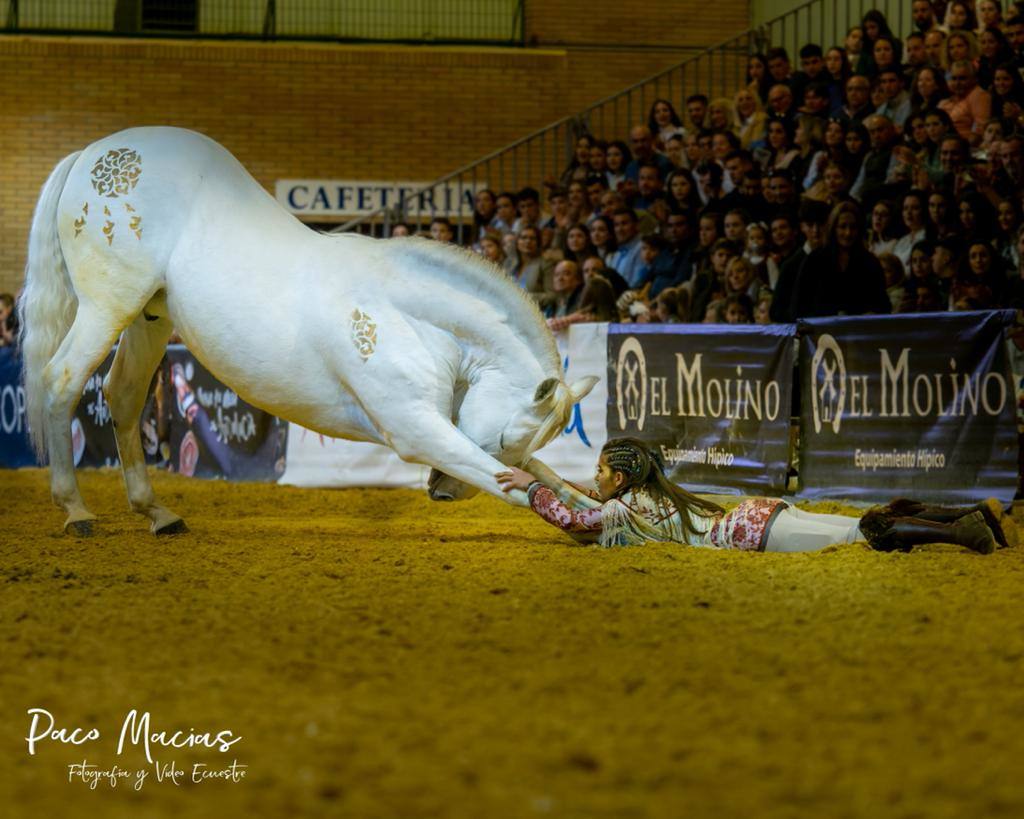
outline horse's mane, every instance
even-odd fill
[[[562,377],[561,363],[553,337],[536,302],[497,265],[469,249],[420,237],[398,237],[387,241],[401,247],[403,254],[413,258],[418,258],[444,273],[446,281],[456,285],[461,281],[467,284],[473,293],[480,296],[490,303],[502,307],[529,320],[515,329],[521,332],[530,348],[545,356],[548,372]],[[460,276],[449,275],[454,271]],[[522,308],[516,311],[515,304]]]

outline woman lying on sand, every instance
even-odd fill
[[[760,498],[745,500],[730,512],[673,484],[666,476],[660,454],[638,439],[621,438],[608,441],[603,448],[596,468],[596,492],[568,483],[535,460],[529,464],[536,474],[512,467],[495,475],[503,490],[521,489],[527,491],[533,511],[580,542],[612,546],[636,545],[649,541],[675,542],[688,545],[756,551],[783,552],[815,551],[831,544],[866,541],[877,551],[908,551],[912,546],[925,543],[954,543],[984,554],[1007,545],[1000,521],[1004,509],[994,498],[970,508],[937,507],[902,499],[858,517],[804,512],[778,499]]]

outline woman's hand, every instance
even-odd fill
[[[495,476],[501,489],[506,493],[515,489],[519,489],[525,491],[536,479],[533,475],[521,469],[514,467],[509,467],[504,471],[496,473]]]

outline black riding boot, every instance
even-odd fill
[[[960,545],[982,554],[991,554],[997,547],[997,542],[982,513],[974,512],[948,523],[938,522],[915,517],[893,517],[870,511],[862,519],[860,527],[872,548],[881,551],[908,551],[915,545],[934,543],[951,543]]]
[[[991,530],[1000,548],[1007,548],[1009,544],[1001,523],[1004,512],[1002,505],[997,499],[991,498],[969,507],[950,507],[927,504],[909,499],[898,498],[879,510],[892,518],[911,517],[934,522],[951,523],[979,511],[984,517],[986,523]]]

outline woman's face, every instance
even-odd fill
[[[677,202],[682,203],[686,202],[691,193],[692,187],[689,181],[685,175],[679,173],[673,176],[670,185],[670,193]]]
[[[952,35],[947,39],[948,57],[950,63],[962,60],[967,60],[969,57],[969,48],[967,40],[963,37],[956,35]]]
[[[745,260],[735,259],[729,264],[726,275],[726,282],[729,289],[733,292],[740,292],[744,291],[749,287],[752,280],[752,268]]]
[[[753,94],[747,90],[743,90],[738,93],[736,97],[736,106],[740,115],[745,118],[753,114],[756,108],[755,100]]]
[[[1001,201],[997,210],[997,218],[1000,229],[1006,233],[1011,233],[1016,226],[1016,214],[1013,205],[1009,202],[1005,201]]]
[[[535,230],[531,228],[525,228],[520,231],[516,246],[520,255],[527,258],[532,258],[538,255],[539,251],[539,242],[537,234]]]
[[[786,147],[787,139],[785,129],[779,122],[772,122],[768,128],[768,140],[770,147],[777,150]]]
[[[904,223],[909,230],[913,231],[918,230],[923,226],[924,218],[924,209],[920,200],[917,196],[907,196],[904,200],[901,213]]]
[[[984,129],[982,143],[989,144],[993,142],[1002,140],[1003,136],[1003,128],[1000,120],[996,119],[988,122]]]
[[[827,70],[832,76],[837,78],[841,76],[842,71],[843,55],[839,50],[833,48],[828,51],[825,56],[825,65]]]
[[[568,189],[568,198],[570,206],[577,209],[581,208],[587,201],[586,192],[584,186],[578,182],[572,182]]]
[[[654,119],[659,128],[664,128],[671,125],[671,110],[668,104],[662,101],[660,101],[654,104]]]
[[[945,19],[946,26],[951,29],[964,29],[967,22],[967,15],[966,10],[961,3],[955,3],[949,6]]]
[[[570,229],[567,234],[566,241],[568,249],[575,253],[582,251],[586,246],[588,237],[586,231],[582,228],[577,226]]]
[[[720,105],[713,105],[709,107],[709,122],[712,129],[724,129],[728,127],[728,114],[725,108]]]
[[[843,172],[837,167],[833,166],[826,169],[824,176],[825,185],[830,194],[834,196],[840,193],[844,190],[846,181]]]
[[[608,241],[609,237],[609,232],[605,223],[601,220],[597,219],[590,225],[590,237],[592,242],[596,247],[603,248]]]
[[[481,248],[485,257],[495,263],[500,262],[502,255],[499,243],[490,237],[486,237],[481,240]]]
[[[971,270],[975,275],[984,275],[988,270],[991,260],[991,252],[989,248],[986,244],[979,243],[971,246],[968,255],[968,259]]]
[[[934,74],[930,69],[921,69],[917,75],[916,86],[918,95],[925,99],[927,99],[934,95],[938,89]]]
[[[845,134],[842,125],[837,121],[830,121],[827,125],[824,135],[824,139],[826,146],[833,148],[843,144]]]
[[[928,206],[929,217],[934,225],[940,225],[944,224],[947,216],[947,204],[945,198],[941,195],[934,194],[929,197]]]
[[[930,115],[925,118],[925,130],[929,141],[937,145],[945,134],[947,129],[943,120],[934,115]]]
[[[879,35],[879,28],[877,23],[871,19],[863,23],[863,36],[870,41],[874,41]]]
[[[927,138],[924,118],[920,117],[912,117],[910,124],[911,137],[918,146],[923,145]]]
[[[1013,86],[1013,81],[1012,76],[1008,70],[1001,68],[995,71],[993,82],[995,92],[1001,96],[1006,96],[1011,93]]]
[[[691,165],[696,163],[700,160],[701,154],[700,146],[697,136],[691,132],[684,139],[684,152]]]
[[[886,231],[888,227],[890,219],[890,212],[889,207],[885,204],[880,202],[873,207],[871,218],[872,231],[877,235],[883,235]]]
[[[863,31],[858,27],[854,27],[848,34],[845,40],[845,46],[848,53],[853,54],[860,54],[863,40]]]
[[[990,0],[981,0],[977,6],[980,22],[987,28],[997,25],[1001,18],[1000,12],[995,3]]]
[[[894,54],[892,44],[885,40],[880,40],[874,44],[873,52],[876,65],[880,68],[890,66],[894,61]]]
[[[835,235],[836,241],[840,248],[845,250],[849,250],[853,248],[857,238],[857,227],[855,215],[847,212],[840,215],[836,226]]]
[[[703,247],[709,247],[718,239],[716,221],[712,218],[701,218],[699,223],[698,232],[699,243]]]
[[[976,220],[974,212],[970,203],[966,201],[962,201],[959,206],[959,216],[961,224],[965,229],[970,230],[974,228],[976,223]]]
[[[997,54],[999,47],[999,43],[996,37],[991,31],[986,30],[981,33],[979,39],[979,43],[981,54],[987,58],[992,58]]]
[[[856,130],[852,130],[847,133],[845,140],[846,148],[849,153],[853,155],[859,155],[865,145],[860,135]]]
[[[931,260],[930,256],[921,250],[914,250],[911,255],[910,263],[911,275],[916,278],[926,278],[931,275],[932,271]]]
[[[606,167],[606,151],[599,146],[595,145],[590,148],[589,161],[591,169],[595,172],[600,173],[604,171]]]
[[[619,147],[613,145],[608,147],[606,154],[606,159],[608,170],[617,173],[621,172],[623,164],[623,155]]]
[[[575,154],[578,164],[588,164],[589,160],[591,145],[591,141],[589,137],[583,136],[578,139],[576,145]]]
[[[602,501],[606,501],[611,499],[621,485],[624,479],[623,473],[614,471],[609,465],[604,455],[602,453],[597,464],[595,476],[595,482],[598,494]]]
[[[748,72],[752,81],[761,81],[765,76],[766,71],[765,66],[758,58],[751,58],[748,63]]]

